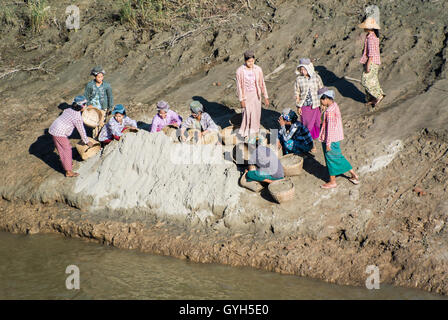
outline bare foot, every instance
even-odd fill
[[[315,146],[309,151],[314,154],[315,152],[316,154],[317,150]]]
[[[326,189],[336,188],[337,186],[337,184],[335,183],[329,183],[331,182],[327,183],[321,186],[321,188]]]
[[[78,173],[71,171],[67,171],[65,175],[67,177],[75,177],[79,176],[79,173]]]

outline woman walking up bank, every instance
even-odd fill
[[[262,70],[261,67],[254,64],[255,58],[253,51],[245,51],[244,56],[245,64],[239,67],[236,72],[237,90],[240,103],[243,110],[243,115],[241,127],[238,133],[243,137],[253,136],[259,134],[261,115],[261,95],[264,96],[266,108],[269,106],[269,101]]]
[[[342,154],[340,146],[340,142],[344,139],[341,114],[338,104],[334,100],[335,94],[333,90],[330,90],[324,87],[318,92],[321,105],[324,111],[323,121],[319,139],[322,143],[322,146],[327,168],[329,172],[330,178],[329,182],[321,186],[323,189],[328,189],[337,187],[336,180],[336,176],[350,171],[351,177],[349,180],[354,184],[359,184],[359,177],[354,171],[351,165]]]
[[[79,174],[72,171],[72,147],[68,138],[72,133],[74,128],[76,127],[81,137],[82,141],[90,147],[92,147],[93,143],[89,141],[84,128],[81,112],[87,107],[87,99],[83,96],[76,96],[71,107],[64,110],[62,114],[53,122],[49,129],[49,133],[52,135],[54,143],[58,151],[64,170],[66,171],[65,176],[68,177],[77,177]]]
[[[378,78],[379,67],[381,63],[380,59],[379,36],[379,30],[380,28],[374,19],[370,17],[365,20],[359,27],[364,29],[367,34],[365,40],[363,54],[360,63],[364,65],[364,70],[362,76],[361,83],[366,92],[366,106],[372,105],[374,108],[382,101],[385,95],[380,86]]]
[[[320,104],[317,93],[319,89],[323,87],[323,83],[321,77],[315,72],[314,67],[310,60],[305,58],[306,59],[300,59],[297,68],[296,73],[298,76],[295,83],[295,91],[296,105],[298,113],[301,117],[301,121],[308,129],[311,134],[312,139],[317,139],[319,135],[321,120]],[[314,146],[311,152],[315,153],[316,149]]]

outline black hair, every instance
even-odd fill
[[[246,61],[252,58],[256,59],[255,58],[255,57],[253,54],[252,56],[248,56],[246,57],[245,55],[244,60]]]
[[[380,36],[380,33],[378,29],[374,29],[374,32],[377,38],[381,37]]]
[[[83,107],[82,105],[78,105],[77,103],[73,102],[73,104],[71,106],[72,109],[76,111],[81,111]]]
[[[326,99],[327,98],[333,101],[334,101],[334,99],[330,97],[325,94],[323,94],[320,99]]]

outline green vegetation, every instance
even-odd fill
[[[122,0],[120,11],[120,20],[122,24],[128,24],[131,28],[135,29],[151,27],[155,29],[167,29],[171,26],[173,22],[181,20],[196,23],[201,23],[203,19],[222,14],[228,13],[238,5],[242,3],[238,1],[212,0]]]
[[[41,31],[46,22],[48,18],[48,11],[49,7],[46,7],[46,0],[29,0],[27,4],[28,5],[29,17],[29,23],[31,30],[35,33],[37,33]]]
[[[1,26],[8,25],[15,26],[18,24],[18,20],[16,14],[15,14],[13,9],[5,5],[6,6],[0,7],[0,24]]]

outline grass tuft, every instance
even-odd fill
[[[48,19],[48,13],[49,7],[46,7],[46,0],[29,0],[28,2],[29,18],[30,27],[33,33],[38,33],[42,30]]]

